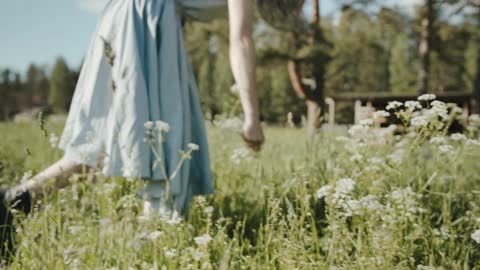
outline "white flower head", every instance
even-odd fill
[[[477,243],[480,244],[480,230],[476,230],[475,232],[471,234],[471,238]]]
[[[26,182],[31,179],[31,178],[33,174],[34,173],[30,170],[31,171],[28,171],[24,173],[20,182],[22,183]]]
[[[390,113],[386,111],[382,110],[381,110],[374,112],[373,116],[375,120],[376,119],[386,118],[390,116]]]
[[[148,121],[144,123],[144,127],[149,130],[153,129],[154,125],[155,124],[151,121]]]
[[[212,239],[212,238],[209,234],[205,234],[201,236],[199,236],[194,238],[194,240],[197,244],[198,245],[203,247],[207,246]]]
[[[411,119],[411,123],[410,123],[412,127],[423,127],[427,126],[429,122],[427,118],[425,116],[421,115],[419,116],[414,117]]]
[[[405,107],[408,109],[414,111],[412,110],[418,109],[422,109],[422,108],[421,104],[417,101],[406,101],[405,103]]]
[[[440,136],[434,136],[436,137],[432,137],[429,142],[433,144],[445,144],[447,142],[445,138],[446,137]]]
[[[204,213],[208,215],[211,215],[213,213],[214,209],[214,207],[212,206],[208,206],[204,209]]]
[[[466,141],[467,139],[467,138],[464,134],[460,133],[455,133],[451,135],[450,138],[454,141]]]
[[[471,139],[467,139],[466,143],[467,145],[476,146],[480,146],[480,141],[478,140]]]
[[[326,197],[331,194],[332,188],[331,186],[327,185],[322,187],[316,192],[316,197],[319,199]]]
[[[160,121],[156,121],[155,124],[156,128],[160,131],[164,132],[168,132],[170,129],[170,125],[168,123],[158,120]]]
[[[360,120],[359,123],[360,125],[365,126],[372,126],[374,123],[372,119],[362,119],[364,120]]]
[[[147,238],[153,241],[159,238],[163,233],[159,231],[155,231],[150,233],[147,235]]]
[[[448,109],[447,105],[443,102],[436,100],[431,103],[432,107],[430,110],[426,111],[426,114],[430,115],[431,117],[435,117],[439,116],[444,119],[446,119],[449,117],[448,113]]]
[[[355,189],[355,181],[350,178],[343,178],[338,181],[335,191],[338,193],[347,194],[351,192]]]
[[[176,249],[173,249],[165,251],[165,256],[168,258],[172,258],[177,256],[177,251]]]
[[[450,145],[440,145],[439,148],[440,152],[444,153],[448,153],[453,151],[454,149],[454,147]]]
[[[357,153],[357,154],[354,155],[350,157],[350,161],[354,162],[358,162],[363,160],[363,156],[362,155]]]
[[[469,121],[472,122],[480,122],[480,115],[478,114],[473,114],[469,116]]]
[[[425,94],[420,96],[419,95],[418,100],[423,101],[429,101],[434,100],[436,99],[436,95],[432,94]]]
[[[200,149],[199,145],[193,143],[189,143],[188,146],[189,149],[193,151],[198,151]]]
[[[403,103],[396,101],[391,101],[393,102],[389,102],[386,108],[388,110],[393,110],[397,109],[402,106],[403,106]]]
[[[58,146],[59,139],[56,135],[55,133],[51,133],[50,135],[49,142],[52,148],[57,148]]]

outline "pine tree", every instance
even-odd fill
[[[7,120],[10,116],[11,110],[12,82],[11,80],[12,72],[10,69],[6,69],[1,72],[0,77],[1,81],[0,88],[0,104],[2,109],[0,117],[0,119]]]
[[[73,92],[70,81],[70,72],[68,67],[64,59],[60,57],[56,61],[50,80],[50,88],[48,100],[48,103],[53,112],[58,113],[64,113],[68,110],[68,106],[70,102]]]

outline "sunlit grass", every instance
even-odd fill
[[[135,196],[139,183],[119,178],[97,177],[96,182],[80,181],[42,201],[37,210],[18,227],[19,247],[14,260],[9,267],[13,269],[480,269],[480,245],[471,236],[480,226],[480,189],[480,147],[445,137],[454,148],[453,152],[443,153],[426,138],[420,141],[411,135],[405,137],[381,136],[374,140],[364,139],[365,146],[350,137],[338,140],[336,134],[324,132],[309,144],[303,129],[268,127],[266,131],[267,143],[259,155],[237,149],[244,147],[240,137],[233,131],[210,126],[208,130],[216,193],[205,199],[201,197],[193,203],[188,221],[172,224],[162,220],[147,220],[140,218],[141,204]],[[0,127],[0,176],[2,184],[18,183],[26,171],[37,172],[60,157],[61,153],[50,146],[49,138],[44,137],[36,123],[19,124],[3,123]],[[60,135],[62,123],[47,122],[46,131]],[[399,163],[394,154],[399,148],[404,150]],[[354,187],[345,186],[348,182],[339,179],[353,179]],[[330,189],[321,194],[316,191],[328,185]]]

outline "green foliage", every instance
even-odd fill
[[[391,52],[390,60],[389,61],[390,85],[391,92],[397,94],[411,93],[415,93],[418,87],[415,87],[417,78],[414,67],[415,67],[415,62],[412,49],[409,45],[409,40],[406,35],[401,33],[395,38],[393,46]]]
[[[64,59],[62,58],[58,58],[54,66],[50,80],[50,89],[48,99],[48,103],[52,110],[57,113],[67,112],[73,95],[73,90],[70,80],[71,73]]]

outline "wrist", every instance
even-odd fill
[[[245,123],[254,124],[260,124],[260,117],[259,113],[246,113],[244,117],[244,119]]]

